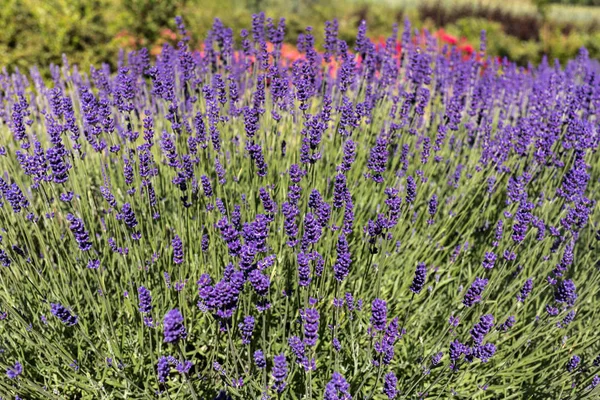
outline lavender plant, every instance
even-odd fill
[[[440,48],[429,32],[413,32],[407,20],[400,41],[396,26],[383,47],[370,41],[366,23],[360,24],[354,49],[337,36],[337,20],[325,25],[325,54],[315,49],[315,31],[309,27],[298,39],[299,58],[291,61],[282,51],[286,20],[275,21],[261,13],[253,17],[251,31],[242,30],[236,44],[233,30],[216,20],[200,51],[194,51],[180,18],[180,43],[175,49],[167,44],[154,60],[146,49],[120,56],[117,72],[104,65],[85,73],[67,63],[49,66],[53,79],[44,82],[38,70],[0,74],[0,314],[2,395],[36,399],[93,398],[295,398],[352,399],[459,398],[590,398],[600,391],[599,224],[600,67],[584,50],[564,67],[546,62],[525,68],[486,57],[485,50],[466,58],[455,47]]]

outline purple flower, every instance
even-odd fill
[[[579,356],[575,355],[573,355],[571,359],[567,362],[566,367],[566,368],[568,372],[572,372],[577,369],[578,366],[581,360],[581,359]]]
[[[323,46],[325,50],[324,59],[326,63],[330,62],[331,56],[335,57],[337,53],[338,31],[338,22],[335,18],[331,21],[325,21],[325,42]]]
[[[459,317],[457,317],[453,315],[450,315],[448,323],[452,326],[457,327],[459,325],[460,321]]]
[[[275,383],[273,388],[279,393],[283,392],[286,386],[286,380],[288,372],[288,367],[285,354],[281,352],[281,354],[275,356],[273,360],[273,364],[272,375],[274,379]]]
[[[486,334],[490,331],[493,326],[494,322],[494,318],[492,314],[487,314],[480,317],[480,322],[476,324],[470,332],[471,336],[473,340],[477,345],[481,345]]]
[[[346,238],[344,234],[339,236],[337,246],[337,258],[333,268],[335,277],[341,283],[348,275],[350,268],[352,262],[351,255],[348,244]]]
[[[483,263],[482,261],[482,266],[486,269],[492,269],[494,266],[496,259],[497,258],[495,253],[493,252],[486,252],[485,255]]]
[[[309,285],[312,279],[311,277],[310,264],[310,255],[303,252],[299,252],[297,256],[298,266],[298,286],[305,287]]]
[[[21,363],[17,361],[12,368],[8,368],[6,372],[8,378],[13,379],[17,378],[18,376],[22,374],[23,370],[23,367]]]
[[[253,355],[255,364],[257,368],[262,369],[266,368],[266,362],[264,354],[261,350],[256,350]]]
[[[173,261],[175,264],[179,264],[183,263],[184,259],[184,254],[182,241],[178,235],[175,235],[172,241],[173,253]]]
[[[466,354],[469,350],[469,348],[459,341],[455,340],[450,343],[449,350],[449,355],[451,362],[450,366],[452,370],[458,370],[458,362],[463,354]]]
[[[377,297],[372,304],[372,315],[370,321],[374,329],[381,331],[386,328],[387,318],[387,303]]]
[[[186,360],[182,362],[178,361],[175,367],[178,372],[183,375],[188,374],[191,369],[193,365],[192,361]]]
[[[58,303],[51,303],[51,313],[61,321],[64,325],[72,326],[78,323],[78,316],[72,314],[70,310],[66,308],[62,305]]]
[[[246,146],[246,150],[247,150],[250,157],[254,162],[257,172],[258,177],[267,177],[267,170],[268,166],[264,159],[264,158],[260,144],[252,144],[251,142],[247,142]]]
[[[308,346],[315,346],[318,338],[319,318],[319,313],[316,309],[312,308],[307,308],[302,311],[301,315],[303,320],[304,330],[304,343]]]
[[[286,234],[289,238],[288,242],[287,242],[290,247],[294,247],[297,243],[296,239],[298,232],[298,227],[296,222],[296,218],[300,213],[297,207],[293,204],[289,202],[284,202],[282,205],[282,212],[284,216],[284,229]]]
[[[345,172],[350,170],[352,165],[356,158],[356,143],[349,139],[345,143],[343,149],[343,156],[341,165],[337,168],[341,171]]]
[[[131,229],[135,228],[136,227],[138,223],[133,210],[132,209],[130,204],[129,203],[125,203],[122,207],[121,212],[121,216],[127,226]]]
[[[512,238],[515,243],[521,243],[525,238],[529,224],[531,223],[533,217],[531,213],[535,205],[526,201],[521,201],[517,212],[515,215],[515,222],[513,226],[513,233]]]
[[[342,346],[338,338],[333,338],[332,341],[332,345],[334,349],[336,352],[340,352],[342,350]]]
[[[201,248],[202,252],[206,253],[209,249],[210,241],[208,234],[203,234],[201,241]]]
[[[422,290],[426,280],[427,269],[425,263],[418,263],[413,281],[409,289],[415,294],[419,294]]]
[[[384,394],[389,398],[387,399],[395,399],[398,393],[397,387],[398,383],[397,377],[396,376],[393,372],[389,372],[389,373],[385,375],[384,382],[384,386],[383,390]]]
[[[267,296],[270,285],[270,281],[269,277],[263,274],[257,269],[252,271],[249,275],[248,279],[251,285],[255,291],[259,296]]]
[[[495,240],[493,245],[494,247],[498,247],[499,243],[502,239],[503,233],[503,229],[504,223],[502,219],[500,219],[497,223],[495,230]]]
[[[272,217],[272,215],[277,213],[277,202],[273,201],[270,195],[264,187],[259,188],[259,196],[263,205],[263,207],[268,214]]]
[[[209,179],[206,175],[202,175],[201,178],[202,185],[203,191],[205,196],[209,198],[213,196],[213,191],[211,183]]]
[[[428,212],[431,217],[431,218],[428,222],[429,225],[433,224],[433,216],[436,214],[438,205],[438,199],[437,195],[434,194],[431,198],[428,204]]]
[[[321,237],[322,232],[322,228],[318,220],[313,213],[308,212],[305,216],[304,221],[304,234],[302,238],[301,247],[303,251],[307,251],[310,246],[317,243]]]
[[[416,194],[417,189],[415,180],[412,176],[408,176],[407,178],[406,195],[406,200],[405,198],[406,203],[412,204],[415,201],[417,193]]]
[[[467,307],[471,307],[475,304],[481,302],[481,295],[487,284],[489,280],[482,278],[476,277],[475,281],[473,282],[471,286],[466,292],[463,300],[463,304]]]
[[[562,328],[566,328],[574,319],[576,315],[576,314],[575,310],[571,310],[563,319],[562,321],[557,323],[557,327]]]
[[[4,267],[8,267],[11,265],[11,261],[8,255],[4,250],[0,249],[0,265],[1,263]]]
[[[488,362],[491,357],[495,354],[496,348],[494,344],[490,343],[485,343],[487,344],[477,346],[472,349],[470,356],[478,358],[484,363]]]
[[[245,316],[243,322],[238,325],[239,328],[242,336],[242,343],[245,345],[250,344],[250,343],[254,329],[255,324],[255,320],[254,317],[250,316]]]
[[[442,358],[443,358],[443,352],[439,352],[431,356],[431,366],[436,366],[440,363]]]
[[[88,251],[92,248],[92,244],[90,241],[89,234],[86,230],[82,219],[77,218],[69,213],[66,218],[70,223],[70,228],[79,246],[80,250],[84,251]]]
[[[151,312],[152,308],[152,304],[151,303],[152,301],[151,292],[143,286],[140,286],[138,289],[139,311],[142,313],[147,313]]]
[[[306,175],[306,171],[302,170],[300,166],[296,164],[292,164],[289,170],[289,173],[290,179],[293,183],[297,184],[301,182],[302,178]]]
[[[157,366],[157,372],[158,380],[160,383],[164,383],[167,381],[171,368],[169,358],[165,356],[161,356],[158,361]]]
[[[389,209],[387,228],[393,228],[398,222],[400,216],[402,199],[399,197],[399,193],[398,189],[393,188],[389,187],[391,188],[386,188],[384,192],[387,197],[385,203]]]
[[[324,396],[324,400],[351,400],[352,398],[349,392],[350,386],[342,375],[338,372],[334,372],[330,381],[326,384],[325,389]]]
[[[343,221],[343,226],[342,231],[347,235],[352,234],[354,225],[354,211],[352,199],[348,196],[344,212]]]
[[[305,358],[306,347],[303,341],[297,336],[291,336],[288,340],[288,344],[296,358],[296,360],[300,365],[305,361],[306,357]]]
[[[559,311],[559,309],[555,307],[553,307],[549,305],[546,306],[546,311],[549,315],[554,316],[558,315]]]
[[[51,168],[54,183],[61,184],[68,180],[68,176],[67,172],[70,166],[64,162],[63,153],[64,147],[61,149],[55,146],[49,148],[46,153],[46,157]]]
[[[589,385],[587,389],[590,390],[594,389],[595,388],[600,385],[600,377],[599,375],[595,375],[592,379],[591,384]]]
[[[163,323],[164,341],[166,343],[175,343],[182,339],[186,339],[187,335],[185,328],[183,324],[184,321],[181,312],[177,309],[172,309],[165,315]]]
[[[387,148],[388,142],[385,137],[378,137],[375,146],[371,151],[370,157],[367,166],[373,172],[371,175],[372,180],[377,183],[383,183],[384,179],[382,175],[386,170],[386,166],[388,158],[388,153]]]
[[[513,327],[516,320],[514,316],[509,316],[506,320],[506,321],[501,324],[496,328],[499,330],[505,332],[509,330],[509,329]]]
[[[577,297],[575,283],[571,280],[566,280],[559,282],[556,286],[554,295],[556,303],[566,303],[570,306],[573,306]]]
[[[533,288],[533,281],[531,278],[527,280],[526,281],[521,289],[520,293],[517,296],[518,301],[522,303],[524,303],[526,299],[529,295],[531,292]]]

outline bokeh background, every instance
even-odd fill
[[[70,62],[79,64],[85,70],[92,64],[108,63],[113,66],[117,63],[120,49],[126,51],[146,47],[156,54],[165,42],[175,42],[174,15],[182,15],[198,49],[214,18],[218,17],[238,34],[240,29],[249,27],[252,13],[264,10],[270,18],[286,17],[288,30],[287,39],[292,44],[306,26],[313,26],[321,40],[324,21],[337,17],[340,25],[340,37],[352,44],[359,21],[364,19],[368,22],[369,36],[374,39],[388,35],[393,23],[401,23],[407,16],[414,27],[436,33],[447,42],[457,42],[458,46],[478,48],[481,28],[488,31],[488,54],[508,58],[522,65],[539,62],[545,54],[562,62],[574,56],[581,46],[586,46],[591,57],[600,58],[600,0],[352,0],[322,1],[308,0],[76,0],[1,0],[0,12],[0,67],[26,69],[34,65],[44,66],[61,63],[63,53],[67,55]]]

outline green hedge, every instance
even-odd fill
[[[34,65],[58,64],[62,62],[62,54],[67,54],[70,62],[79,64],[83,70],[107,61],[114,67],[120,49],[131,50],[145,46],[157,52],[165,41],[174,41],[167,29],[174,30],[173,17],[182,14],[196,46],[204,38],[215,17],[219,16],[226,25],[234,27],[237,34],[241,28],[249,28],[251,13],[263,10],[271,17],[287,16],[288,38],[292,43],[308,24],[316,28],[318,45],[325,20],[335,17],[339,19],[340,37],[352,44],[359,21],[364,18],[368,21],[369,33],[372,37],[387,36],[392,23],[401,23],[407,15],[415,27],[436,31],[441,22],[449,33],[465,38],[474,45],[478,45],[480,29],[488,30],[489,54],[508,57],[522,64],[540,61],[544,54],[562,61],[575,56],[580,46],[587,46],[592,57],[600,57],[599,30],[548,22],[540,23],[538,31],[530,40],[522,41],[516,38],[509,22],[518,18],[505,10],[499,13],[464,13],[458,18],[451,17],[452,11],[444,10],[449,20],[440,22],[423,14],[423,10],[413,5],[403,9],[386,3],[337,2],[327,5],[313,0],[271,1],[251,0],[240,1],[228,0],[174,0],[170,1],[150,0],[4,0],[0,10],[0,24],[3,28],[0,37],[0,67],[25,70]],[[505,16],[499,21],[492,21],[496,15]]]

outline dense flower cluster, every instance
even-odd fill
[[[338,20],[327,21],[324,41],[311,26],[298,35],[297,56],[290,60],[282,50],[287,23],[259,13],[239,34],[216,19],[203,44],[192,43],[181,18],[176,18],[176,46],[166,43],[155,58],[145,49],[119,55],[114,71],[107,64],[84,71],[67,63],[49,66],[49,80],[35,68],[28,73],[0,71],[0,331],[3,335],[2,358],[8,380],[1,395],[25,398],[147,398],[272,399],[279,398],[376,399],[462,397],[488,399],[533,393],[540,398],[590,398],[599,381],[597,297],[600,269],[595,265],[600,236],[597,196],[600,174],[600,66],[584,51],[563,66],[546,61],[525,67],[487,57],[484,33],[480,51],[464,52],[454,46],[441,46],[429,31],[395,27],[382,43],[372,41],[364,20],[352,45],[338,35]]]

